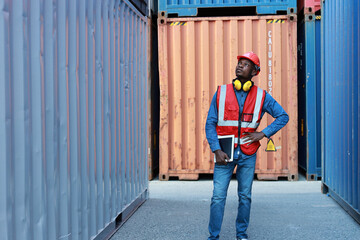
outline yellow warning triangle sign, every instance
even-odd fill
[[[276,150],[273,140],[270,138],[268,141],[266,150],[264,151],[271,152],[275,152]]]

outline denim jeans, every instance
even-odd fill
[[[246,231],[248,227],[250,215],[251,199],[251,192],[255,168],[256,155],[254,155],[249,158],[236,160],[226,165],[221,165],[215,164],[213,179],[213,186],[214,184],[213,195],[211,201],[210,212],[209,231],[210,235],[209,240],[214,239],[219,239],[219,236],[223,219],[224,211],[228,188],[235,166],[237,166],[236,173],[236,178],[238,182],[238,210],[236,222],[236,236],[242,238],[247,238]]]

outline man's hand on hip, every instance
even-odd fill
[[[220,164],[221,165],[227,165],[227,161],[225,160],[230,160],[230,159],[226,153],[219,149],[214,152],[216,157],[216,163]]]
[[[250,143],[259,141],[265,137],[265,134],[262,132],[248,132],[244,133],[245,136],[243,138],[244,141],[249,141],[248,144],[252,144]]]

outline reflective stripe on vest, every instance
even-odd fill
[[[250,140],[244,141],[246,140],[240,139],[240,144],[245,144],[250,142]],[[238,138],[235,138],[234,141],[235,144],[238,144]]]
[[[257,92],[255,106],[253,115],[252,122],[241,122],[241,127],[244,128],[252,128],[256,129],[259,125],[260,123],[261,111],[260,107],[261,109],[263,95],[263,91],[261,88],[257,88]]]

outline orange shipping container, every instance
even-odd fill
[[[213,173],[213,154],[210,149],[205,136],[205,123],[210,103],[218,85],[230,83],[235,76],[236,56],[247,51],[253,51],[258,54],[261,62],[261,73],[253,79],[255,84],[266,90],[282,105],[289,115],[290,121],[283,129],[272,137],[277,151],[273,152],[265,152],[268,139],[263,139],[257,155],[256,172],[258,179],[277,179],[281,177],[286,177],[290,180],[296,180],[298,176],[297,119],[297,31],[296,16],[253,16],[247,17],[177,18],[161,18],[158,23],[159,45],[160,99],[160,168],[159,179],[168,180],[170,176],[175,176],[181,179],[198,179],[200,173]],[[274,120],[266,113],[258,129],[262,130]]]

